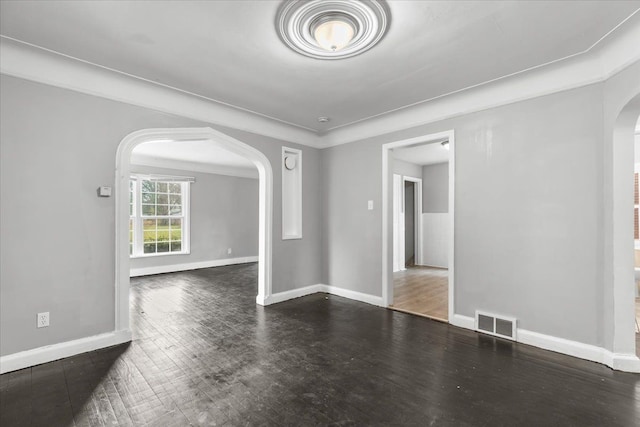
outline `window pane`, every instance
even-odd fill
[[[159,216],[164,215],[168,215],[169,213],[169,209],[168,205],[158,205],[157,208],[157,213],[155,213]]]
[[[165,182],[158,182],[156,183],[157,187],[157,192],[160,193],[166,193],[168,190],[168,184]]]
[[[170,240],[170,232],[168,224],[165,226],[158,226],[157,233],[157,241],[166,241]],[[161,221],[163,220],[158,220]]]
[[[156,215],[156,210],[155,205],[144,205],[143,203],[142,208],[142,215],[147,216],[152,216]]]
[[[170,215],[181,215],[182,213],[182,207],[179,205],[172,205],[170,208]]]
[[[180,195],[170,195],[170,204],[173,205],[181,205],[181,199],[182,199]]]
[[[169,252],[169,242],[164,242],[166,243],[158,243],[157,246],[157,251],[158,253],[165,252]]]
[[[182,219],[171,219],[171,227],[172,229],[177,228],[181,228],[182,223]]]
[[[156,251],[156,244],[154,243],[145,243],[144,246],[144,253],[155,253]]]
[[[180,241],[181,239],[181,229],[177,228],[179,229],[172,229],[171,232],[171,240],[174,241]]]
[[[181,242],[171,242],[171,252],[180,252],[181,250]]]
[[[142,198],[141,196],[142,202],[143,203],[154,204],[156,201],[156,195],[153,193],[142,193]]]
[[[175,194],[181,194],[181,185],[178,183],[170,183],[169,186],[169,192]]]
[[[152,181],[146,180],[142,180],[142,193],[152,193],[156,191],[156,183]]]
[[[144,241],[145,243],[150,242],[155,242],[157,239],[157,234],[155,230],[151,230],[147,231],[144,231],[143,235]]]
[[[166,194],[158,194],[157,197],[157,204],[168,204],[168,195]]]

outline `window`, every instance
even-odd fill
[[[160,177],[136,175],[131,177],[130,184],[130,213],[129,236],[130,256],[135,257],[189,253],[188,227],[189,223],[189,194],[190,186],[188,180],[169,179],[165,177]]]

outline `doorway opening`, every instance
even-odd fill
[[[454,137],[453,130],[383,145],[383,303],[390,308],[447,322],[453,314],[454,297],[454,238],[453,233],[454,195]]]
[[[613,310],[613,337],[611,350],[612,354],[611,359],[607,364],[615,369],[633,372],[640,372],[640,359],[638,355],[638,334],[636,334],[636,298],[638,294],[634,255],[635,249],[634,210],[634,147],[640,113],[640,94],[635,94],[623,107],[615,120],[611,142],[611,161],[605,164],[605,170],[611,178],[611,187],[605,189],[611,192],[605,194],[606,208],[605,212],[606,238],[610,245],[611,250],[606,252],[605,267],[612,284],[611,302],[610,306]]]
[[[133,249],[140,257],[160,255],[166,256],[166,252],[176,251],[178,256],[189,253],[188,212],[189,206],[189,182],[193,177],[167,174],[160,175],[138,174],[140,181],[136,184],[139,190],[145,185],[146,190],[140,190],[140,197],[154,198],[154,203],[147,203],[136,210],[142,213],[142,208],[152,209],[158,218],[151,218],[149,211],[138,221],[144,229],[140,231],[140,239],[131,239],[132,203],[132,175],[140,165],[132,165],[132,154],[145,143],[155,143],[180,147],[177,152],[187,152],[186,148],[199,144],[201,150],[208,146],[221,156],[226,152],[233,161],[244,162],[242,166],[247,166],[251,173],[257,169],[257,195],[258,199],[257,238],[258,281],[256,303],[262,305],[268,305],[271,293],[272,201],[273,186],[271,165],[265,155],[253,147],[210,128],[177,128],[173,129],[148,129],[135,132],[125,137],[119,146],[116,161],[116,330],[129,330],[129,296],[131,264],[130,254]],[[176,214],[164,217],[159,198],[168,198],[168,211]],[[154,222],[154,230],[147,230],[147,222]],[[139,203],[145,203],[141,198]]]

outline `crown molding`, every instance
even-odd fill
[[[161,158],[152,156],[143,155],[132,153],[131,158],[131,169],[134,170],[136,166],[151,167],[203,173],[255,179],[259,179],[258,168],[248,168],[232,167],[223,165],[209,164],[179,160]]]
[[[332,129],[322,135],[323,148],[345,144],[381,135],[405,130],[419,126],[533,98],[605,81],[640,60],[640,15],[637,11],[584,52],[527,70],[398,109]]]
[[[7,75],[142,107],[218,125],[267,136],[284,141],[318,148],[320,146],[316,132],[247,110],[117,71],[4,36],[0,36],[0,73]]]
[[[319,134],[312,130],[214,100],[110,69],[0,35],[0,73],[172,114],[316,148],[328,148],[423,125],[554,93],[573,89],[604,81],[640,60],[640,13],[636,12],[582,53],[487,82],[338,127]]]

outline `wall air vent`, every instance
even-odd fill
[[[516,341],[516,319],[499,315],[478,311],[476,311],[475,326],[477,331]]]

